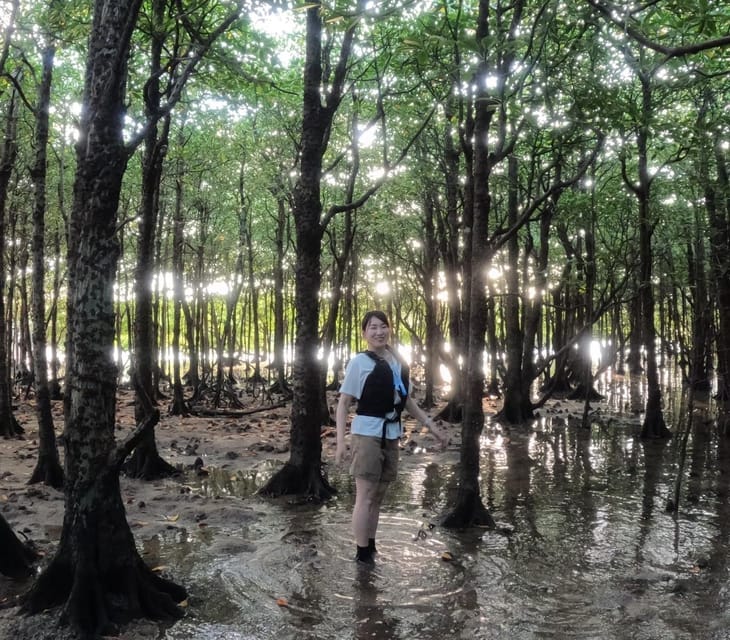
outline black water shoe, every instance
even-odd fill
[[[374,563],[373,553],[370,549],[370,547],[365,547],[357,546],[356,555],[355,560],[360,564],[368,566],[374,566],[375,562]]]

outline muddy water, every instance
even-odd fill
[[[338,498],[323,506],[260,500],[253,493],[275,469],[269,466],[242,477],[215,470],[197,490],[215,495],[230,494],[248,503],[252,517],[225,529],[208,529],[145,542],[146,555],[174,568],[174,574],[191,592],[187,618],[163,632],[165,640],[444,639],[525,639],[562,638],[599,639],[730,639],[730,594],[727,545],[730,534],[730,444],[717,439],[712,424],[697,420],[699,428],[689,442],[679,515],[665,512],[674,485],[681,437],[664,444],[643,444],[637,435],[638,419],[623,411],[621,398],[608,420],[598,415],[588,430],[556,409],[527,428],[505,429],[489,424],[483,438],[482,494],[503,530],[450,532],[437,524],[455,489],[457,451],[450,452],[452,460],[438,467],[426,455],[411,461],[386,498],[379,531],[377,565],[370,571],[354,564],[349,520],[353,497],[352,483],[344,474],[330,478],[339,490]]]

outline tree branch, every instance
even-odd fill
[[[379,179],[368,189],[364,193],[359,199],[345,204],[331,206],[321,220],[321,228],[325,229],[333,218],[339,213],[357,209],[363,205],[384,184],[388,177],[389,172],[400,164],[407,155],[410,149],[419,137],[435,113],[436,107],[434,106],[424,120],[421,125],[401,151],[397,160],[392,164],[385,168],[383,176]]]
[[[120,469],[125,460],[141,441],[145,434],[156,426],[160,419],[160,410],[154,408],[152,412],[147,414],[143,421],[139,423],[131,434],[110,453],[109,464],[111,468]]]
[[[202,39],[188,54],[188,60],[181,72],[172,85],[167,102],[158,109],[156,113],[152,114],[142,127],[130,140],[126,145],[127,154],[131,156],[145,138],[151,127],[155,125],[160,119],[168,115],[180,100],[184,89],[188,80],[198,65],[219,37],[228,30],[231,25],[240,19],[243,4],[243,0],[236,0],[235,9],[227,15],[217,28],[208,36]]]
[[[665,62],[673,58],[690,55],[711,49],[730,46],[730,35],[725,36],[689,45],[674,47],[665,46],[653,41],[627,21],[618,17],[621,12],[619,8],[611,3],[598,0],[587,0],[590,5],[610,22],[622,30],[638,43],[665,56]]]

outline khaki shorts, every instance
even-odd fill
[[[352,434],[351,438],[352,446],[352,462],[349,470],[354,477],[360,477],[375,482],[390,482],[396,480],[399,460],[399,439],[386,439],[384,449],[381,445],[382,439],[378,437],[364,436]]]

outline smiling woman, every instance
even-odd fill
[[[356,561],[366,565],[374,565],[375,541],[383,498],[390,483],[396,479],[399,459],[399,440],[402,435],[401,413],[405,409],[429,429],[433,430],[433,421],[415,402],[410,393],[409,367],[389,345],[391,331],[389,319],[384,312],[375,310],[366,312],[361,325],[363,338],[367,345],[367,350],[358,354],[349,362],[341,388],[336,414],[337,436],[336,464],[341,465],[346,456],[345,437],[349,408],[353,400],[357,400],[357,410],[351,426],[351,461],[350,470],[355,479],[356,495],[352,518],[352,525],[356,543]]]

